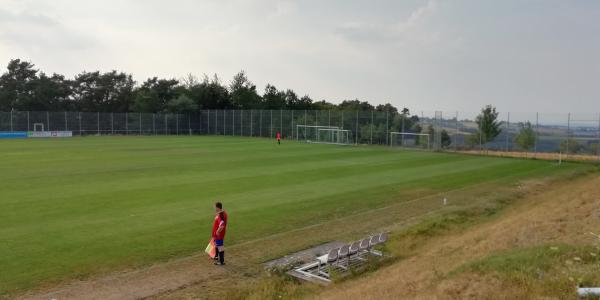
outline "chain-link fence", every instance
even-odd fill
[[[349,141],[354,144],[397,145],[391,141],[393,133],[424,134],[432,145],[432,149],[459,151],[494,151],[528,153],[562,153],[568,155],[584,155],[600,157],[600,113],[579,114],[508,113],[500,113],[497,120],[501,122],[500,133],[489,141],[478,138],[479,124],[475,121],[479,112],[420,112],[407,114],[372,111],[310,110],[204,110],[193,114],[103,113],[77,112],[0,112],[0,132],[39,131],[72,131],[74,135],[212,135],[261,137],[274,137],[278,131],[284,139],[297,139],[297,125],[312,126],[334,126],[344,130],[349,130]],[[533,142],[527,146],[518,141],[528,123]],[[421,148],[426,144],[421,141]]]

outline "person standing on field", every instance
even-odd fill
[[[276,138],[279,145],[280,143],[281,137],[280,132],[277,132],[276,134]]]
[[[216,265],[225,265],[224,256],[224,240],[226,232],[227,221],[228,217],[226,212],[223,209],[222,202],[215,202],[215,208],[216,214],[213,225],[212,234],[212,238],[214,239],[215,245],[217,248],[216,254],[214,258],[215,262],[213,263]]]

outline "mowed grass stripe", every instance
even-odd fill
[[[383,147],[342,147],[288,142],[278,147],[269,139],[220,137],[94,137],[53,140],[1,141],[0,154],[4,158],[0,164],[0,203],[5,209],[0,211],[0,293],[30,288],[41,283],[145,264],[175,256],[187,255],[200,250],[208,237],[214,199],[222,200],[233,216],[228,244],[246,241],[320,222],[446,190],[450,190],[500,178],[516,178],[519,174],[540,175],[549,163],[545,162],[391,150]],[[566,163],[563,170],[583,167]]]

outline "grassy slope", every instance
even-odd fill
[[[222,200],[232,215],[228,240],[229,245],[313,224],[317,222],[448,190],[452,190],[498,179],[541,175],[554,172],[550,162],[519,160],[418,152],[401,152],[379,147],[346,147],[285,143],[279,147],[263,139],[216,137],[93,137],[58,140],[30,140],[0,141],[0,270],[0,295],[37,286],[43,282],[56,281],[126,267],[134,267],[175,256],[182,256],[197,251],[207,241],[212,215],[212,202]],[[576,164],[564,165],[562,170],[583,167]]]

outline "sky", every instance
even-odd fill
[[[0,64],[5,65],[12,57],[30,61],[46,73],[60,73],[71,77],[83,71],[109,71],[114,69],[132,74],[138,83],[149,77],[181,78],[190,73],[199,76],[216,74],[227,84],[239,70],[244,70],[262,93],[267,82],[281,89],[291,88],[300,95],[308,94],[314,99],[337,103],[345,99],[358,99],[377,104],[389,102],[412,110],[477,111],[486,104],[492,104],[502,111],[562,113],[566,111],[591,113],[600,111],[600,1],[590,0],[559,1],[555,0],[408,0],[400,1],[306,0],[288,1],[266,0],[110,0],[98,1],[64,0],[0,0]]]

